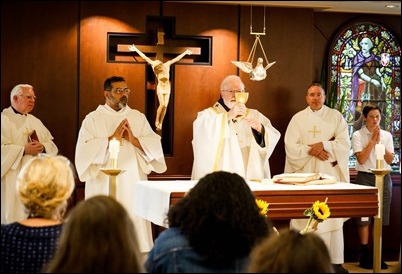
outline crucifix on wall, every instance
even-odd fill
[[[158,60],[158,52],[160,55],[160,51],[157,51],[157,55],[156,60],[153,60],[148,57],[133,44],[128,47],[130,51],[138,53],[147,63],[151,65],[156,78],[156,91],[159,103],[156,115],[155,123],[156,131],[161,131],[163,122],[169,102],[171,90],[170,75],[170,66],[177,62],[181,59],[186,55],[192,55],[192,49],[187,49],[183,52],[173,59],[163,62],[163,57]],[[157,45],[164,45],[164,34],[163,30],[158,30],[158,41]]]
[[[130,63],[146,61],[150,66],[147,66],[146,77],[146,88],[147,92],[146,101],[146,115],[151,125],[155,125],[156,132],[162,136],[162,144],[165,154],[172,154],[173,147],[174,109],[174,70],[173,63],[187,64],[211,64],[211,37],[183,36],[179,36],[173,35],[174,31],[174,18],[170,17],[147,17],[147,34],[143,35],[139,35],[109,34],[109,43],[108,62],[121,62]]]

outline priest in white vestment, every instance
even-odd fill
[[[133,218],[141,252],[146,253],[153,247],[153,240],[150,222],[135,215],[133,209],[134,184],[140,180],[147,180],[147,175],[153,171],[157,173],[163,173],[167,170],[160,136],[153,131],[145,115],[137,110],[130,108],[127,104],[130,91],[124,78],[119,76],[114,76],[105,80],[104,87],[105,105],[99,105],[96,110],[88,114],[83,121],[80,129],[76,147],[75,163],[79,179],[85,183],[85,199],[101,194],[109,195],[109,177],[101,171],[101,168],[111,168],[110,154],[108,149],[109,141],[114,138],[120,142],[120,148],[118,153],[117,168],[123,170],[116,178],[117,183],[116,194],[117,200],[123,204]]]
[[[220,89],[221,98],[216,102],[214,106],[199,112],[197,117],[193,124],[193,138],[192,142],[194,158],[192,173],[192,179],[199,179],[209,173],[216,171],[224,171],[233,172],[238,174],[246,179],[254,180],[271,179],[269,159],[281,135],[279,131],[273,127],[269,119],[257,110],[246,108],[245,104],[236,102],[235,92],[244,92],[245,87],[239,76],[233,75],[229,75],[222,81]]]
[[[50,132],[38,118],[30,114],[35,105],[36,99],[35,93],[32,86],[27,84],[19,84],[14,87],[10,94],[10,98],[11,106],[4,109],[1,114],[1,223],[4,224],[22,220],[27,217],[26,213],[17,193],[16,186],[16,179],[20,170],[28,160],[40,153],[46,153],[50,155],[57,155],[58,149],[53,140],[54,139]],[[30,138],[30,134],[35,130],[35,138]]]
[[[315,172],[328,174],[341,182],[350,182],[348,161],[351,148],[351,144],[348,132],[348,126],[344,118],[340,112],[324,105],[325,99],[325,92],[319,84],[312,84],[307,91],[306,100],[309,106],[305,109],[300,111],[293,116],[288,125],[284,139],[286,156],[284,173],[308,173]],[[330,218],[319,224],[316,233],[320,234],[326,243],[330,251],[332,263],[339,266],[344,262],[343,218]],[[304,228],[308,219],[291,219],[291,227],[301,231]],[[332,201],[328,201],[329,205]]]

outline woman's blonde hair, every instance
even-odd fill
[[[25,207],[28,217],[41,217],[51,219],[56,219],[61,220],[67,208],[67,201],[74,189],[75,183],[74,174],[74,170],[69,160],[65,157],[60,155],[54,156],[42,155],[29,160],[24,166],[20,172],[17,179],[17,191],[21,201]]]

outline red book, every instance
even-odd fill
[[[39,139],[37,135],[36,130],[34,130],[29,134],[28,138],[30,143],[31,142],[34,141],[38,141],[39,143]]]

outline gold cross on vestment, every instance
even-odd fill
[[[28,137],[32,132],[32,130],[28,128],[26,128],[24,133],[22,133]]]
[[[312,133],[313,133],[313,137],[315,138],[316,137],[315,134],[317,133],[321,133],[321,131],[320,130],[316,130],[316,126],[315,125],[313,130],[310,130],[307,132]]]

